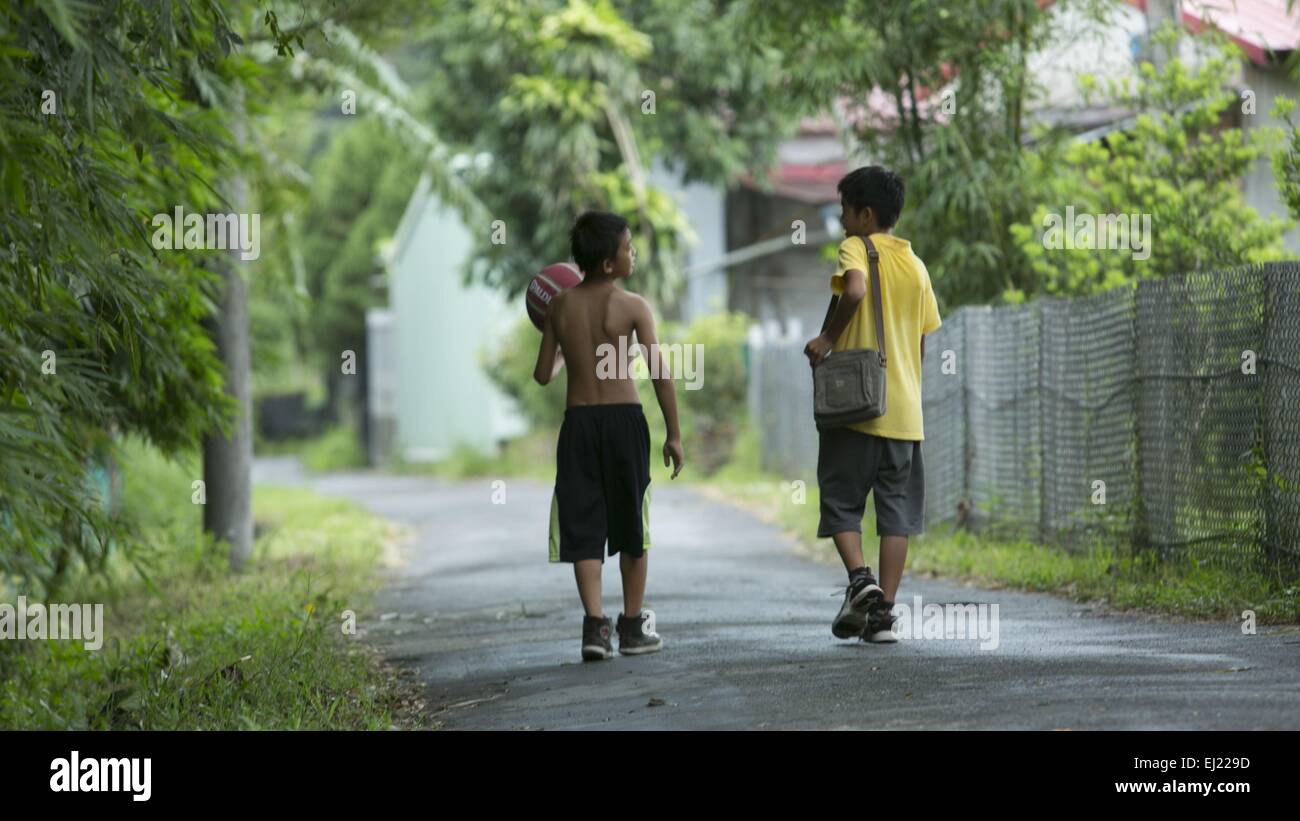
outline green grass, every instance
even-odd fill
[[[129,554],[114,554],[104,575],[79,574],[57,597],[58,602],[104,603],[104,647],[88,652],[79,641],[11,641],[0,646],[0,728],[49,729],[381,729],[417,726],[414,687],[399,681],[358,637],[344,635],[341,613],[350,609],[363,616],[378,584],[375,571],[402,533],[394,526],[353,505],[295,489],[258,488],[254,501],[259,533],[253,557],[241,574],[229,572],[224,554],[205,541],[199,530],[199,509],[189,501],[194,464],[170,464],[142,446],[130,446],[123,461],[126,507],[142,523],[141,540]],[[13,602],[20,591],[9,591],[0,600]]]
[[[523,436],[505,442],[493,453],[484,453],[470,446],[460,446],[448,456],[436,462],[409,462],[396,455],[386,468],[389,472],[408,475],[428,475],[451,479],[462,479],[488,477],[524,477],[544,481],[553,481],[555,444],[558,433],[557,428],[535,430]],[[313,439],[261,444],[256,451],[261,456],[297,456],[308,470],[319,472],[350,470],[367,467],[367,457],[349,429],[341,426],[332,429]]]
[[[933,528],[910,541],[907,567],[911,573],[956,578],[994,589],[1003,588],[1054,593],[1080,601],[1101,603],[1118,610],[1131,609],[1197,619],[1239,620],[1243,610],[1254,610],[1258,623],[1300,623],[1300,581],[1267,570],[1188,563],[1162,562],[1129,555],[1125,549],[1099,544],[1070,552],[1035,542],[998,540],[945,526]],[[812,559],[837,564],[839,560],[831,540],[815,538],[819,514],[819,495],[815,480],[805,479],[801,504],[798,488],[747,465],[737,464],[724,470],[708,486],[711,492],[732,501],[780,527],[799,543],[801,550]],[[875,515],[870,504],[862,526],[869,558],[874,551]]]
[[[366,467],[368,459],[354,432],[346,426],[340,426],[328,430],[320,436],[304,443],[299,453],[303,464],[307,469],[318,472],[345,470]]]
[[[256,441],[254,449],[258,457],[275,456],[296,456],[307,469],[316,472],[327,472],[359,469],[368,467],[368,456],[352,430],[344,424],[329,429],[314,438],[277,441]]]
[[[447,458],[434,463],[415,463],[396,460],[391,467],[392,472],[406,474],[429,475],[450,479],[487,478],[503,477],[526,478],[544,482],[554,481],[555,473],[555,448],[558,429],[540,429],[504,443],[495,454],[486,454],[469,447],[460,447]]]

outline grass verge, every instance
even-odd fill
[[[1095,603],[1117,611],[1134,610],[1193,619],[1240,620],[1244,610],[1253,610],[1258,624],[1300,624],[1300,581],[1271,570],[1211,565],[1194,561],[1183,563],[1164,562],[1133,555],[1121,547],[1098,544],[1071,552],[1025,540],[1007,542],[943,525],[910,540],[907,568],[913,574],[954,578],[992,589],[1006,588],[1063,595],[1077,601]],[[720,473],[707,487],[708,493],[735,503],[783,529],[811,559],[837,564],[839,560],[831,540],[815,538],[819,514],[819,496],[816,481],[804,480],[802,487],[736,464]],[[868,557],[873,554],[874,512],[869,502],[863,528]]]
[[[434,476],[450,479],[491,478],[526,478],[544,482],[554,481],[555,472],[555,451],[558,429],[539,429],[502,443],[494,454],[485,454],[471,447],[459,447],[446,458],[434,463],[419,463],[396,460],[390,469],[396,473]]]
[[[340,471],[364,468],[368,465],[368,458],[355,433],[345,425],[340,425],[328,429],[313,438],[273,442],[259,442],[254,446],[258,456],[297,456],[305,467],[316,472]]]
[[[241,573],[230,573],[225,556],[199,532],[199,508],[191,503],[193,464],[171,464],[141,445],[127,445],[123,458],[125,511],[139,520],[140,543],[113,555],[104,574],[76,576],[57,596],[58,602],[104,604],[103,647],[91,652],[79,641],[28,640],[0,642],[0,727],[32,729],[380,729],[421,727],[418,689],[389,669],[354,635],[345,635],[343,611],[363,612],[378,584],[376,570],[403,535],[398,528],[349,503],[296,489],[258,488],[254,500],[258,533],[254,554]],[[3,600],[12,602],[21,591],[7,590]]]

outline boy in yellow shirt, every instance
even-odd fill
[[[849,172],[838,184],[846,239],[840,244],[838,265],[830,283],[838,302],[825,330],[806,344],[805,353],[814,366],[832,351],[877,347],[868,280],[868,237],[878,254],[886,351],[886,413],[872,420],[820,432],[818,467],[821,509],[818,537],[832,537],[850,577],[844,601],[831,629],[836,638],[860,637],[873,642],[896,642],[892,609],[905,562],[909,535],[923,531],[925,486],[922,454],[921,361],[924,355],[924,337],[940,327],[941,321],[928,272],[907,241],[890,234],[904,205],[904,185],[899,175],[876,165]],[[878,583],[862,556],[861,524],[868,492],[874,492],[881,577]]]

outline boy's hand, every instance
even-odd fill
[[[833,342],[825,334],[820,334],[808,342],[805,347],[804,352],[813,366],[819,364],[831,350],[833,346]]]
[[[669,467],[670,459],[674,469],[670,478],[674,480],[679,473],[684,463],[684,453],[680,439],[666,439],[663,449],[664,463],[665,467]]]

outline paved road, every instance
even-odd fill
[[[665,648],[661,654],[584,664],[579,660],[580,612],[570,568],[545,561],[550,488],[519,480],[508,481],[505,504],[493,504],[489,481],[450,483],[425,478],[354,474],[304,479],[285,463],[263,462],[257,470],[262,481],[307,481],[320,492],[345,496],[415,528],[406,566],[391,571],[374,617],[361,625],[388,657],[416,669],[428,688],[430,708],[447,729],[740,728],[1069,729],[1300,729],[1300,629],[1261,627],[1256,636],[1243,636],[1237,623],[1187,622],[1114,614],[1046,595],[984,590],[955,583],[905,576],[899,601],[997,603],[999,629],[997,649],[981,649],[979,639],[904,641],[887,646],[837,641],[828,629],[842,594],[842,570],[798,557],[788,538],[740,509],[705,498],[689,487],[655,485],[651,516],[653,538],[647,605],[656,610]],[[606,612],[622,608],[616,561],[606,564]]]

